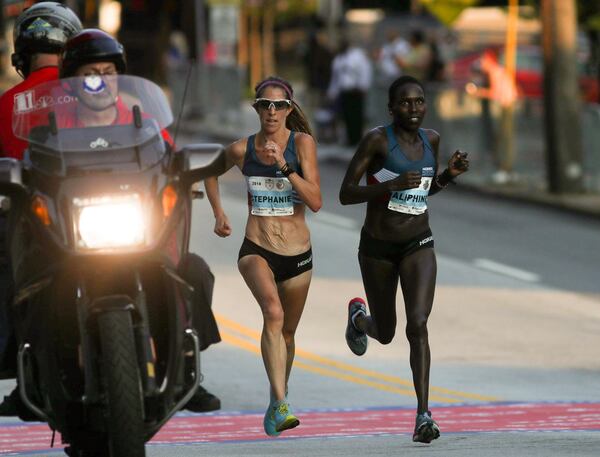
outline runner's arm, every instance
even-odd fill
[[[291,173],[288,178],[294,188],[304,203],[314,212],[318,212],[322,205],[322,198],[320,188],[320,177],[317,163],[316,144],[312,136],[302,133],[297,133],[295,139],[299,163],[301,167],[303,176],[302,177],[297,173]]]
[[[384,158],[388,147],[385,133],[379,127],[368,132],[358,145],[357,150],[350,163],[340,189],[339,198],[341,205],[363,203],[381,197],[393,191],[418,187],[420,183],[421,174],[417,172],[409,172],[401,175],[394,179],[375,184],[360,185],[360,181],[362,177],[373,163],[379,158]]]
[[[229,146],[223,151],[215,170],[215,175],[204,179],[205,190],[215,218],[215,224],[214,231],[218,236],[225,237],[230,235],[232,230],[227,216],[222,206],[219,189],[218,180],[218,176],[224,173],[237,164],[240,168],[243,161],[246,140],[238,140]]]

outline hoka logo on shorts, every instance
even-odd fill
[[[299,262],[298,261],[297,267],[299,268],[308,264],[312,261],[312,255],[306,259]]]
[[[433,236],[430,236],[424,239],[419,242],[419,246],[422,246],[432,241],[433,241]]]

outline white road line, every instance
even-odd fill
[[[475,259],[473,262],[475,266],[493,272],[514,278],[520,280],[528,282],[540,282],[540,276],[534,273],[523,270],[486,259]]]
[[[305,213],[309,215],[311,225],[316,222],[325,224],[331,226],[344,229],[355,230],[360,227],[361,222],[354,219],[343,216],[337,215],[337,214],[321,210],[318,213],[314,214],[308,211]]]

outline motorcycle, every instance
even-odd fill
[[[94,75],[47,82],[17,97],[13,117],[13,132],[29,143],[23,161],[0,158],[0,193],[10,196],[9,248],[16,290],[11,309],[18,346],[17,371],[20,396],[30,411],[60,434],[70,456],[145,457],[145,445],[194,394],[200,378],[199,338],[191,323],[191,287],[181,270],[189,248],[193,184],[209,176],[221,153],[221,144],[195,144],[174,150],[164,129],[174,120],[164,92],[152,82],[135,76]],[[98,115],[102,109],[114,112],[108,125],[98,122],[99,116],[85,123],[84,114]]]

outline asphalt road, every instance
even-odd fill
[[[267,383],[259,353],[260,312],[235,267],[247,212],[244,186],[238,171],[232,171],[221,179],[223,202],[235,230],[229,239],[221,239],[212,234],[213,219],[207,200],[195,202],[191,248],[205,257],[216,275],[214,306],[224,341],[203,353],[204,386],[222,399],[222,410],[216,414],[195,415],[181,412],[148,447],[148,456],[272,456],[398,455],[412,453],[435,456],[596,456],[600,450],[600,287],[597,275],[600,253],[597,248],[600,222],[530,205],[518,204],[449,189],[430,199],[431,222],[438,258],[438,288],[429,327],[432,352],[431,409],[442,430],[442,437],[429,446],[411,443],[415,403],[403,326],[402,300],[398,297],[399,323],[395,341],[386,347],[372,342],[365,357],[351,355],[343,339],[347,299],[363,293],[355,254],[365,205],[342,207],[337,202],[337,194],[344,171],[344,159],[321,162],[323,210],[309,217],[315,260],[313,282],[296,341],[297,355],[290,385],[290,399],[301,420],[300,427],[271,440],[261,433],[262,415],[268,401]],[[54,456],[62,451],[48,452],[49,434],[44,425],[26,425],[10,419],[0,423],[0,455],[8,455],[9,445],[17,455]],[[0,391],[7,393],[12,385],[2,381]]]

